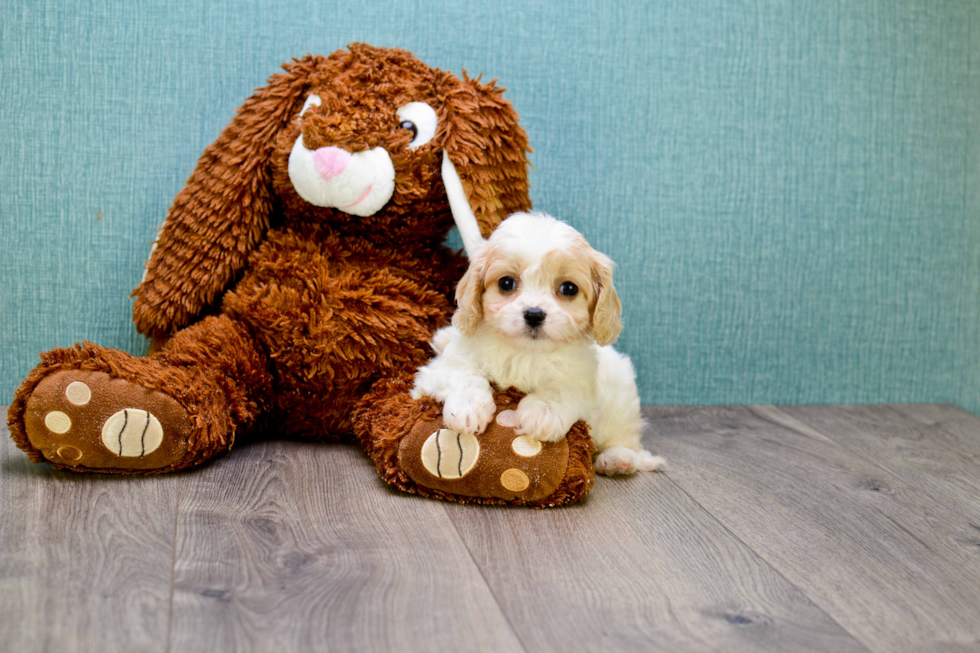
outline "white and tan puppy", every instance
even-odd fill
[[[655,471],[664,460],[642,449],[640,442],[643,424],[633,368],[629,359],[609,346],[620,333],[620,302],[612,284],[612,262],[591,248],[582,235],[570,226],[545,214],[516,213],[501,223],[486,242],[475,251],[470,266],[456,289],[458,308],[451,325],[437,332],[432,343],[438,355],[417,373],[412,397],[430,396],[444,403],[443,419],[448,429],[477,435],[483,432],[496,413],[491,382],[502,388],[512,386],[526,393],[516,410],[516,433],[545,441],[560,440],[577,420],[586,420],[599,453],[595,461],[595,471],[605,474],[631,474],[638,470]]]

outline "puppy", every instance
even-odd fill
[[[494,417],[496,408],[490,383],[502,388],[512,386],[526,393],[516,409],[516,433],[548,442],[560,440],[577,420],[586,420],[599,453],[595,461],[596,472],[609,475],[658,470],[664,460],[642,449],[640,442],[643,425],[634,371],[629,359],[609,346],[619,335],[621,305],[612,283],[612,262],[591,248],[580,233],[567,224],[541,213],[515,213],[502,222],[475,254],[469,268],[458,285],[456,295],[458,307],[451,325],[437,332],[432,342],[438,356],[417,372],[412,397],[430,396],[444,403],[443,420],[448,429],[476,435],[482,433]]]

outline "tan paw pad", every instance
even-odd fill
[[[82,458],[83,454],[81,450],[75,447],[68,445],[63,445],[56,450],[56,455],[67,462],[74,462],[78,461]]]
[[[496,417],[496,422],[501,426],[507,428],[513,428],[516,424],[516,410],[511,409],[507,409],[500,412]]]
[[[101,435],[103,444],[116,455],[127,457],[141,457],[151,453],[159,447],[163,440],[163,429],[159,421],[153,414],[141,409],[133,408],[128,408],[116,412],[104,423]]]
[[[518,455],[526,458],[537,456],[542,450],[543,446],[541,441],[525,436],[519,436],[513,440],[511,446],[514,452]]]
[[[526,473],[516,468],[511,468],[506,470],[501,474],[500,481],[501,485],[508,490],[514,492],[521,492],[528,488],[530,484],[530,480]]]
[[[44,424],[52,433],[61,434],[67,433],[71,428],[72,422],[70,418],[66,413],[59,411],[51,411],[46,414],[44,418]]]
[[[452,430],[443,428],[436,431],[427,438],[421,449],[421,456],[423,465],[428,472],[434,476],[444,479],[456,479],[461,478],[471,471],[477,462],[480,450],[479,442],[476,437],[470,434],[462,434]]]
[[[72,404],[76,406],[84,406],[88,404],[91,399],[91,390],[88,385],[80,381],[69,383],[65,391],[66,399]]]

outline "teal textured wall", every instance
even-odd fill
[[[646,2],[507,0],[477,4],[443,0],[349,3],[310,0],[177,2],[170,0],[35,1],[3,3],[0,96],[0,403],[4,403],[41,350],[86,339],[140,353],[146,345],[131,326],[129,291],[138,282],[154,231],[206,145],[215,138],[242,100],[286,59],[309,52],[328,53],[354,40],[410,49],[431,65],[500,77],[535,147],[532,198],[538,208],[565,218],[619,263],[618,284],[625,306],[625,329],[618,346],[634,358],[645,403],[781,403],[946,401],[980,412],[980,4],[974,0],[855,0],[846,2],[681,0]]]

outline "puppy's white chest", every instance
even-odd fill
[[[538,355],[516,352],[514,354],[484,361],[483,370],[488,378],[499,387],[514,387],[526,393],[535,393],[545,391],[564,391],[589,394],[594,385],[595,373],[595,366],[572,355],[563,356],[560,352],[546,355]],[[575,351],[568,354],[580,354],[583,352]]]

